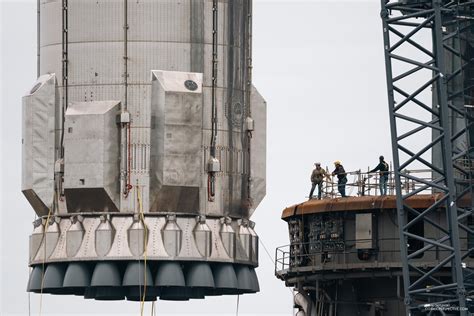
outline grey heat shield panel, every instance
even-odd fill
[[[266,102],[255,87],[252,85],[251,96],[251,111],[255,124],[255,128],[253,132],[252,131],[250,160],[251,176],[250,188],[252,199],[252,207],[249,212],[250,217],[266,195],[266,125],[267,121],[266,114]]]
[[[23,97],[23,117],[22,140],[22,191],[23,193],[39,216],[47,215],[48,211],[52,204],[54,196],[54,170],[56,146],[56,138],[55,133],[58,126],[56,111],[59,107],[56,78],[55,74],[49,74],[39,77],[29,94]]]
[[[159,71],[152,71],[151,130],[151,159],[150,212],[156,212],[161,211],[168,212],[199,213],[199,196],[203,167],[201,147],[202,141],[202,74],[194,73]]]
[[[120,106],[120,101],[94,101],[90,102],[73,102],[66,111],[65,126],[65,169],[64,186],[67,205],[69,213],[101,211],[117,212],[119,208],[119,131],[116,121],[116,116]]]

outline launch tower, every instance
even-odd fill
[[[414,0],[381,0],[384,44],[394,170],[390,174],[388,196],[377,196],[377,180],[372,175],[355,171],[351,185],[358,190],[357,197],[337,198],[330,189],[324,200],[313,200],[285,208],[282,218],[289,224],[290,245],[278,248],[276,254],[276,275],[296,290],[295,305],[299,308],[298,315],[467,315],[473,304],[474,235],[473,198],[474,177],[473,70],[474,43],[473,39],[474,1]]]

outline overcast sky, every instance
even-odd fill
[[[309,192],[309,177],[315,160],[331,167],[334,160],[341,160],[347,170],[374,167],[380,154],[391,157],[379,1],[313,1],[255,0],[254,17],[254,83],[268,103],[267,196],[253,217],[262,242],[273,257],[276,247],[289,243],[286,223],[280,220],[282,208],[302,201]],[[28,275],[28,237],[31,232],[34,213],[20,191],[21,153],[21,97],[36,81],[36,1],[1,1],[0,23],[1,47],[0,80],[1,124],[0,241],[1,245],[0,314],[28,313],[28,295],[25,291]],[[241,296],[239,314],[273,314],[291,315],[292,305],[291,293],[274,275],[273,262],[261,247],[258,272],[261,288],[260,294]],[[43,314],[67,312],[86,313],[118,313],[139,314],[139,305],[131,302],[98,302],[79,298],[43,295]],[[157,301],[158,315],[169,313],[235,314],[237,297],[212,297],[208,299],[182,303]],[[37,316],[39,308],[38,295],[31,295],[31,313]]]

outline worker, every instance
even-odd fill
[[[369,173],[373,173],[374,172],[379,171],[380,178],[379,183],[380,195],[384,196],[387,192],[387,186],[389,171],[389,166],[384,160],[384,156],[380,156],[379,159],[379,164],[373,169],[369,171]]]
[[[324,177],[329,177],[325,170],[321,167],[321,163],[317,162],[313,165],[315,165],[315,169],[313,171],[311,175],[311,179],[312,185],[311,190],[309,195],[309,199],[313,199],[313,194],[316,186],[318,186],[318,199],[321,199],[323,182]]]
[[[332,173],[333,176],[337,174],[338,182],[338,190],[341,195],[341,197],[346,197],[345,188],[347,181],[347,174],[345,170],[340,161],[334,161],[335,169]]]

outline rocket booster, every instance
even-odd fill
[[[78,295],[99,300],[153,300],[157,299],[184,300],[214,295],[254,293],[260,291],[255,269],[258,265],[258,237],[250,217],[266,194],[266,102],[252,84],[252,0],[139,0],[40,0],[38,14],[38,80],[23,98],[23,140],[22,191],[37,215],[30,239],[29,265],[32,269],[28,286],[28,292]]]

